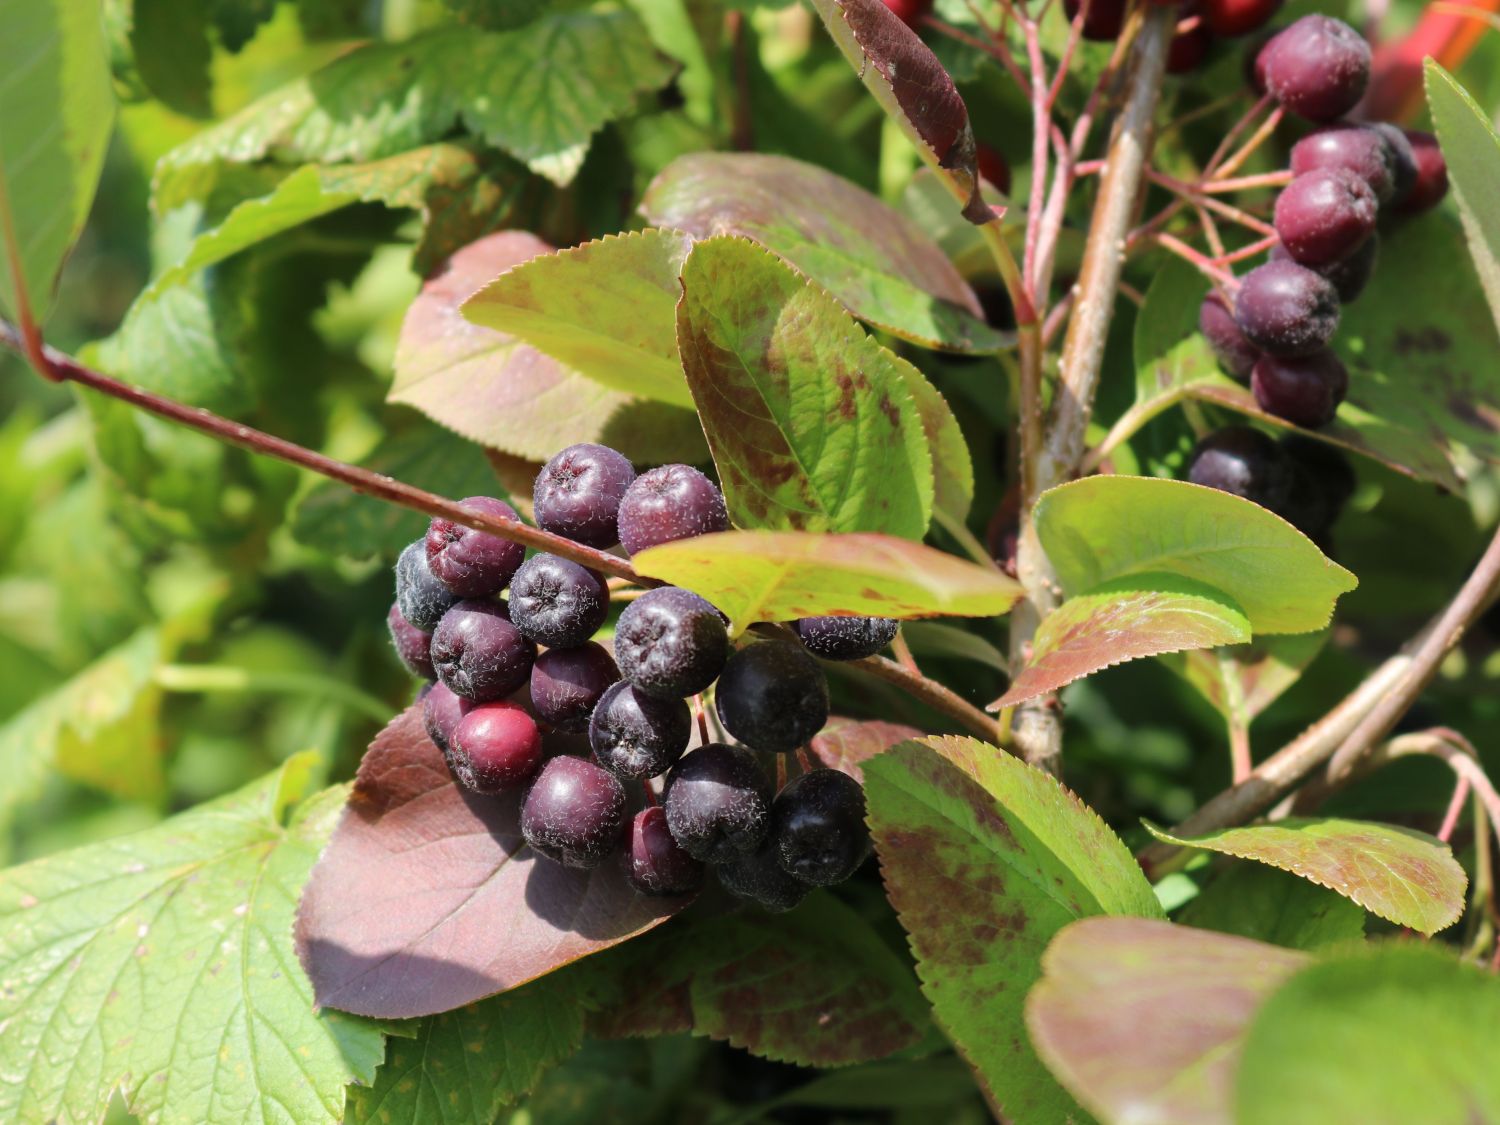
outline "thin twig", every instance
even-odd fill
[[[1155,234],[1153,238],[1159,245],[1191,264],[1203,274],[1218,285],[1230,288],[1235,287],[1236,279],[1233,273],[1217,264],[1210,258],[1168,232],[1162,231]]]
[[[849,666],[859,669],[875,677],[900,688],[989,742],[1001,744],[998,724],[996,720],[943,685],[913,672],[894,661],[877,655],[850,662]]]
[[[1293,174],[1288,170],[1280,171],[1227,179],[1211,179],[1200,182],[1196,187],[1200,194],[1234,193],[1259,188],[1282,188],[1292,180]]]

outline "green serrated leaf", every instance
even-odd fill
[[[215,165],[275,159],[287,164],[377,160],[443,139],[457,123],[561,185],[570,182],[580,167],[591,136],[604,124],[631,109],[637,94],[664,84],[672,73],[669,61],[657,53],[639,20],[630,11],[555,11],[515,31],[493,32],[448,26],[400,43],[373,44],[342,56],[310,76],[289,83],[169,153],[157,167],[155,205],[165,213],[201,192]]]
[[[696,153],[676,159],[650,184],[640,209],[654,225],[683,230],[700,238],[736,233],[768,248],[825,289],[861,320],[919,344],[965,352],[993,351],[1005,343],[1003,335],[986,326],[978,299],[941,250],[914,222],[851,182],[814,165],[777,155],[748,153]]]
[[[350,1087],[346,1120],[351,1125],[385,1125],[396,1122],[419,1122],[425,1125],[465,1125],[494,1121],[500,1109],[530,1091],[545,1071],[574,1053],[582,1043],[586,1000],[577,972],[562,971],[507,993],[456,1010],[416,1021],[411,1038],[389,1038],[386,1058],[372,1085]]]
[[[1216,589],[1241,608],[1255,633],[1302,633],[1326,627],[1337,596],[1356,587],[1356,577],[1333,562],[1290,524],[1251,502],[1224,492],[1179,481],[1121,476],[1097,476],[1056,487],[1039,498],[1035,517],[1043,546],[1066,591],[1079,593],[1124,576],[1160,572],[1178,575]]]
[[[383,1051],[380,1026],[335,1012],[313,1013],[312,993],[292,950],[291,925],[297,895],[338,814],[344,790],[329,790],[310,799],[287,820],[286,811],[303,793],[317,756],[307,753],[244,789],[141,833],[40,860],[0,874],[0,1047],[0,1068],[13,1079],[0,1086],[0,1116],[9,1121],[94,1120],[122,1084],[131,1111],[164,1122],[339,1120],[348,1082],[372,1080]]]
[[[164,785],[159,734],[156,728],[161,695],[151,680],[156,667],[165,659],[160,633],[145,628],[0,726],[0,774],[6,781],[0,788],[0,823],[4,822],[17,804],[36,796],[49,770],[57,767],[70,776],[126,798],[159,799]]]
[[[551,254],[540,254],[513,267],[474,294],[462,306],[463,315],[473,323],[523,341],[574,370],[618,392],[689,407],[693,401],[678,364],[673,312],[681,290],[678,279],[692,243],[688,235],[673,231],[647,230],[605,238]]]
[[[1133,659],[1190,649],[1206,649],[1250,640],[1250,624],[1243,611],[1231,599],[1208,585],[1169,574],[1146,573],[1113,580],[1068,600],[1043,619],[1033,639],[1031,658],[993,708],[1008,707],[1047,693],[1101,669]]]
[[[935,484],[932,457],[910,385],[924,380],[921,374],[869,337],[829,294],[747,239],[724,236],[697,242],[682,269],[682,298],[677,310],[677,347],[719,473],[732,521],[743,528],[882,533],[920,540],[930,521]]]
[[[97,187],[115,107],[99,0],[0,0],[0,74],[7,76],[0,89],[0,241],[6,261],[0,269],[0,305],[13,320],[42,324],[51,308],[57,273],[83,226]]]
[[[1500,327],[1500,211],[1494,204],[1494,185],[1500,181],[1500,138],[1489,116],[1466,90],[1437,62],[1430,58],[1425,61],[1425,84],[1428,100],[1468,242],[1469,249],[1496,323]]]
[[[1353,901],[1297,875],[1258,863],[1230,863],[1184,908],[1178,920],[1186,925],[1242,936],[1288,948],[1315,951],[1359,941],[1364,935],[1364,911]]]
[[[1274,823],[1221,830],[1190,838],[1177,838],[1147,822],[1146,827],[1157,839],[1173,844],[1204,849],[1263,863],[1291,872],[1338,893],[1380,917],[1429,935],[1450,926],[1463,912],[1467,877],[1446,844],[1423,833],[1382,824],[1336,818],[1286,818]]]
[[[1327,644],[1329,632],[1323,632],[1262,637],[1250,644],[1216,652],[1194,651],[1160,657],[1163,663],[1178,673],[1233,725],[1245,727],[1295,683]]]
[[[945,615],[992,616],[1006,612],[1022,593],[1019,585],[1004,574],[909,541],[873,534],[834,535],[797,532],[724,532],[682,540],[648,549],[631,559],[638,573],[696,591],[730,617],[736,633],[759,621],[786,621],[820,615],[872,615],[902,618]]]
[[[1246,1028],[1257,1006],[1309,960],[1306,955],[1257,942],[1158,921],[1110,918],[1083,920],[1061,931],[1043,956],[1044,976],[1027,997],[1027,1024],[1036,1046],[1058,1079],[1105,1125],[1231,1125],[1228,1094]]]
[[[868,816],[888,894],[908,934],[924,989],[937,1019],[976,1072],[1002,1113],[1015,1121],[1050,1123],[1076,1118],[1077,1109],[1036,1057],[1022,1021],[1026,990],[1040,976],[1039,957],[1058,929],[1079,918],[1102,913],[1160,919],[1162,910],[1130,852],[1097,816],[1049,775],[977,740],[946,737],[906,742],[863,764]]]
[[[1233,1115],[1239,1125],[1322,1125],[1333,1120],[1386,1125],[1459,1125],[1500,1119],[1500,979],[1454,957],[1442,947],[1387,943],[1313,965],[1296,974],[1262,1006],[1248,1030],[1234,1086]]]

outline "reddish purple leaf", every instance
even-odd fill
[[[1147,656],[1247,642],[1251,628],[1242,611],[1224,595],[1208,586],[1166,574],[1145,574],[1110,583],[1068,600],[1043,621],[1034,638],[1030,661],[992,708],[1008,707],[1044,694],[1109,666]]]
[[[637,896],[615,860],[591,871],[569,870],[535,855],[522,841],[518,827],[519,797],[481,797],[458,788],[425,731],[418,707],[399,715],[374,741],[361,764],[346,809],[303,894],[296,923],[296,944],[319,1004],[374,1017],[402,1018],[443,1012],[516,986],[648,930],[687,903]]]
[[[1030,991],[1026,1006],[1027,1028],[1039,1053],[1062,1084],[1103,1122],[1136,1125],[1228,1125],[1233,1119],[1233,1080],[1242,1042],[1257,1008],[1292,973],[1310,962],[1306,954],[1246,939],[1148,919],[1097,918],[1078,921],[1059,932],[1042,957],[1043,977]]]
[[[812,757],[822,766],[840,770],[863,783],[862,763],[898,743],[924,736],[920,730],[901,724],[877,720],[863,721],[832,715],[823,729],[811,742]]]
[[[880,0],[813,0],[814,6],[837,44],[887,113],[901,126],[923,157],[943,175],[954,192],[965,199],[964,215],[973,223],[990,222],[996,215],[981,199],[976,164],[976,146],[965,105],[951,77],[927,44]]]

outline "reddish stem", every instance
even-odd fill
[[[1169,233],[1165,232],[1157,232],[1152,236],[1158,244],[1191,264],[1212,281],[1229,289],[1233,289],[1237,284],[1235,276],[1195,249]]]

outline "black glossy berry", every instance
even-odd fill
[[[665,699],[649,696],[622,682],[609,687],[595,707],[589,725],[590,746],[601,765],[625,778],[646,778],[661,775],[682,756],[691,738],[691,713],[682,699]]]
[[[1313,269],[1332,284],[1342,305],[1352,302],[1360,296],[1374,272],[1378,260],[1379,244],[1379,234],[1374,232],[1344,257]],[[1290,261],[1290,256],[1284,248],[1278,245],[1272,248],[1270,255],[1271,261]]]
[[[1285,356],[1305,355],[1323,349],[1336,330],[1339,318],[1339,304],[1336,291],[1330,282],[1315,271],[1291,261],[1271,261],[1252,270],[1242,278],[1235,302],[1235,319],[1246,338],[1263,352]]]
[[[436,679],[436,672],[433,666],[430,653],[431,634],[418,629],[407,621],[401,613],[398,605],[393,604],[388,611],[387,620],[388,630],[396,653],[401,663],[413,676],[428,680]]]
[[[432,632],[445,613],[459,598],[432,573],[428,562],[425,539],[421,539],[405,547],[396,563],[396,602],[403,617],[414,627],[425,632]]]
[[[703,746],[682,758],[668,774],[662,804],[674,840],[692,856],[705,862],[722,863],[757,849],[768,834],[772,787],[752,752],[744,748],[717,743]]]
[[[431,572],[457,596],[469,598],[492,596],[504,589],[524,559],[525,549],[521,544],[469,528],[441,516],[431,520],[425,539],[425,547]],[[510,505],[493,497],[475,496],[461,500],[461,505],[484,515],[516,521],[520,518]]]
[[[1267,434],[1247,426],[1229,426],[1208,435],[1196,445],[1189,460],[1187,479],[1193,483],[1231,493],[1278,512],[1288,498],[1292,483],[1290,469],[1280,448]]]
[[[1261,353],[1244,335],[1237,323],[1227,301],[1217,290],[1210,290],[1201,303],[1199,313],[1199,328],[1214,354],[1221,369],[1230,377],[1242,383],[1248,383],[1250,372]]]
[[[521,787],[538,771],[544,758],[542,740],[534,719],[519,705],[504,701],[495,701],[474,705],[459,721],[450,740],[450,767],[463,785],[477,792],[490,794]]]
[[[670,897],[695,893],[703,885],[705,866],[680,847],[671,835],[663,808],[652,806],[639,811],[631,822],[627,875],[633,887],[641,893],[650,896]]]
[[[1377,199],[1367,184],[1355,174],[1343,169],[1315,169],[1297,177],[1282,191],[1275,204],[1275,228],[1283,246],[1291,257],[1301,264],[1316,267],[1326,265],[1349,254],[1374,231],[1378,209]]]
[[[1390,144],[1378,130],[1363,125],[1343,123],[1318,129],[1296,143],[1290,152],[1290,169],[1297,177],[1316,170],[1342,170],[1357,176],[1369,187],[1381,204],[1389,203],[1395,190],[1395,157]]]
[[[793,909],[811,891],[811,886],[786,872],[781,865],[774,842],[768,840],[752,853],[733,858],[716,866],[715,870],[721,884],[727,891],[737,897],[751,902],[772,913],[780,913]]]
[[[781,867],[800,881],[817,886],[829,886],[846,881],[870,854],[870,838],[865,822],[865,800],[861,786],[844,772],[832,769],[815,769],[789,782],[773,801],[771,838]]]
[[[1403,133],[1412,153],[1415,172],[1412,185],[1396,209],[1401,214],[1415,214],[1433,208],[1446,196],[1449,185],[1447,166],[1436,137],[1430,133],[1404,129]]]
[[[530,698],[538,716],[554,728],[572,733],[580,733],[587,730],[596,704],[609,688],[619,680],[618,668],[607,650],[597,643],[591,642],[577,647],[549,649],[539,654],[532,668],[530,679]]]
[[[697,595],[677,587],[664,587],[648,591],[626,606],[617,623],[614,641],[616,658],[624,678],[645,694],[680,699],[704,690],[720,675],[729,653],[728,634],[722,618],[714,607]]]
[[[1083,38],[1094,41],[1112,41],[1118,38],[1123,27],[1127,6],[1126,0],[1090,0],[1082,25],[1081,33]],[[1064,0],[1064,11],[1070,21],[1075,20],[1084,6],[1083,0]]]
[[[505,609],[498,601],[466,600],[454,605],[443,617],[434,633],[431,648],[434,665],[442,682],[458,695],[477,702],[499,699],[510,694],[527,681],[536,655],[535,645],[520,633],[506,617]]]
[[[1310,538],[1321,542],[1327,535],[1355,490],[1357,480],[1348,460],[1335,446],[1301,434],[1291,433],[1282,438],[1281,446],[1292,473],[1293,483],[1288,501],[1280,514]]]
[[[1227,38],[1249,34],[1267,23],[1280,8],[1283,0],[1204,0],[1202,7],[1205,20],[1214,35]]]
[[[509,597],[510,616],[517,629],[536,642],[551,647],[574,647],[586,643],[603,624],[608,614],[609,590],[602,576],[570,560],[547,554],[538,554],[527,560],[512,579]]]
[[[1252,374],[1252,390],[1260,407],[1268,413],[1307,428],[1318,428],[1332,421],[1338,406],[1347,391],[1348,377],[1346,368],[1333,352],[1326,350],[1309,355],[1296,357],[1265,356],[1256,366]]]
[[[456,694],[443,683],[438,682],[425,692],[423,698],[423,715],[425,728],[430,738],[446,755],[449,750],[453,733],[461,719],[474,706],[473,702]]]
[[[827,660],[842,661],[855,660],[874,655],[891,643],[899,630],[899,622],[891,618],[827,616],[800,619],[792,624],[792,628],[807,649],[815,655]]]
[[[521,812],[521,829],[526,842],[539,853],[571,868],[592,868],[603,862],[623,841],[626,812],[626,796],[621,780],[593,763],[580,758],[561,756],[548,759],[528,791]]]
[[[619,508],[619,538],[628,554],[634,555],[652,546],[730,529],[723,495],[715,484],[701,472],[687,465],[671,464],[642,473],[628,488]]]
[[[619,542],[617,519],[621,501],[635,477],[634,468],[623,455],[605,446],[589,443],[568,446],[548,461],[536,478],[533,495],[534,511],[538,524],[544,529],[595,548],[607,549]]]
[[[1267,90],[1289,111],[1316,122],[1333,121],[1352,109],[1363,95],[1370,77],[1371,51],[1369,44],[1347,23],[1322,15],[1307,15],[1290,25],[1268,45],[1263,64]]]
[[[738,740],[762,752],[791,753],[812,739],[825,725],[830,707],[827,680],[817,661],[796,645],[780,641],[767,641],[749,645],[733,654],[724,668],[715,691],[715,703],[723,727]]]
[[[1410,195],[1415,185],[1418,173],[1416,156],[1411,138],[1413,134],[1392,123],[1376,122],[1367,126],[1380,135],[1388,147],[1393,171],[1393,190],[1390,204],[1397,212]]]

